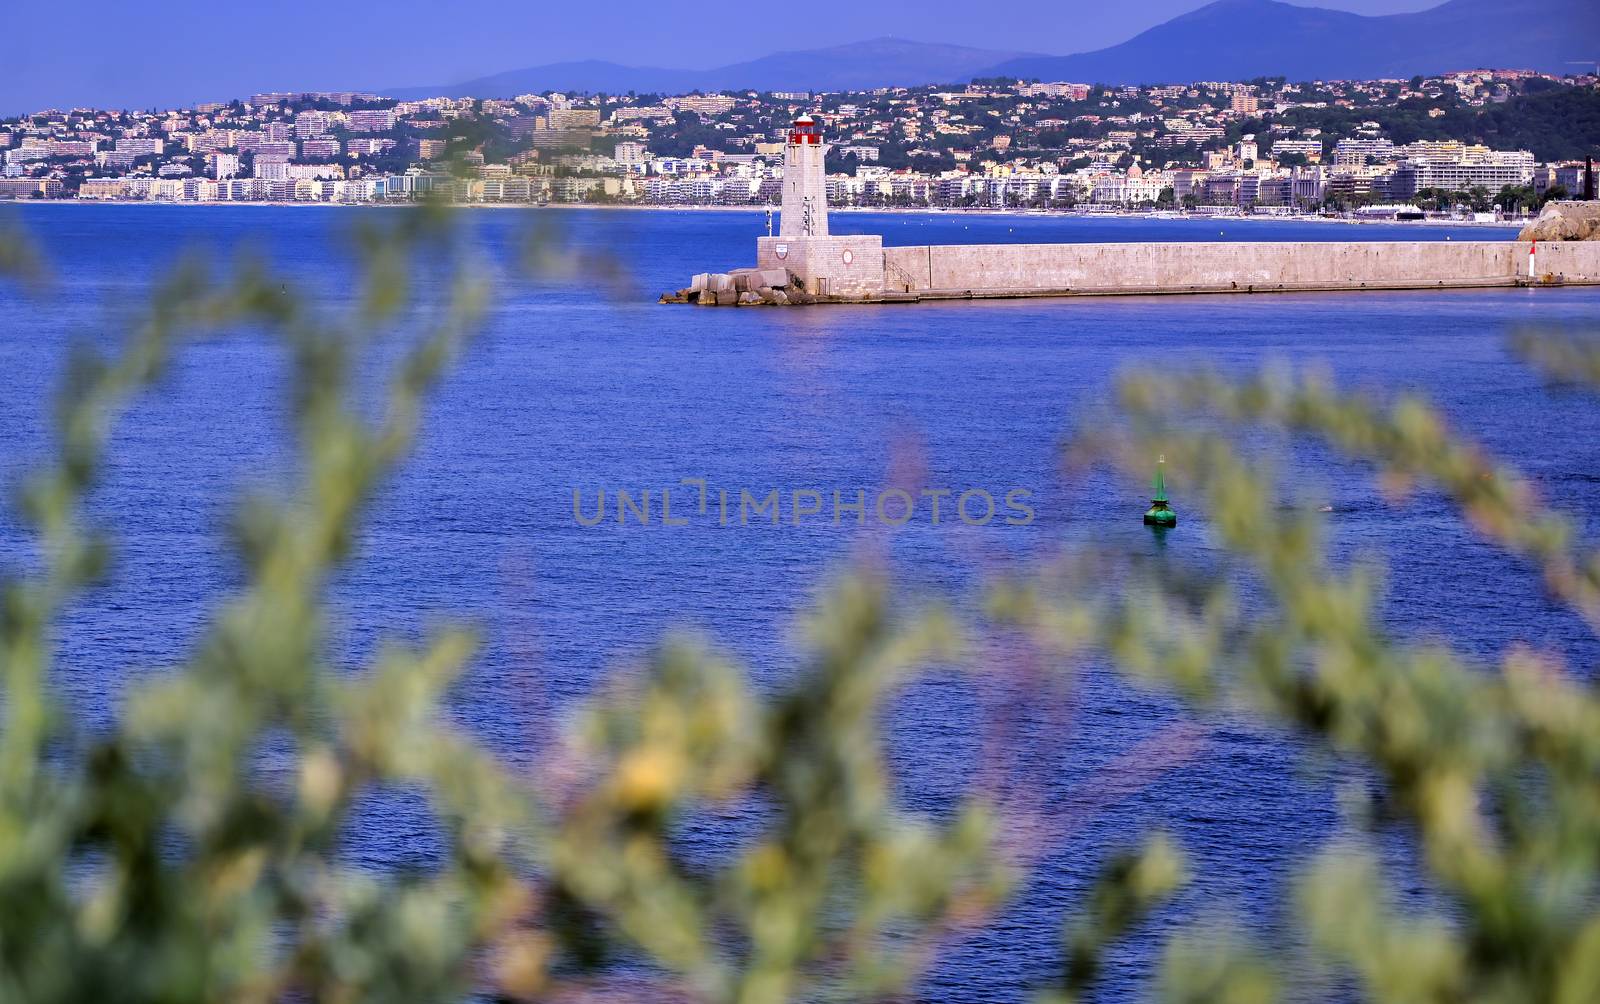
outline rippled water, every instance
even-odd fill
[[[418,453],[370,521],[360,559],[336,585],[341,645],[354,661],[383,633],[415,634],[439,618],[464,616],[481,624],[486,643],[456,702],[460,718],[510,763],[529,765],[580,698],[671,626],[695,625],[744,661],[764,687],[780,682],[796,665],[792,625],[820,582],[855,555],[884,560],[912,594],[951,593],[966,603],[977,579],[1083,540],[1147,550],[1141,485],[1059,474],[1058,444],[1105,394],[1116,371],[1135,364],[1251,369],[1273,360],[1325,364],[1345,386],[1429,394],[1456,425],[1523,468],[1593,536],[1600,416],[1591,399],[1551,388],[1513,361],[1505,339],[1514,326],[1600,324],[1600,289],[989,302],[799,310],[712,310],[652,303],[695,272],[749,263],[764,220],[752,213],[549,211],[574,248],[615,256],[638,294],[618,303],[575,281],[510,291],[489,329],[436,396]],[[1114,999],[1145,985],[1163,928],[1222,906],[1286,941],[1276,902],[1298,862],[1336,827],[1332,777],[1308,769],[1293,743],[1236,722],[1200,721],[1183,733],[1170,703],[1093,674],[1069,702],[1013,700],[1010,733],[986,734],[980,726],[1017,693],[949,673],[922,678],[896,701],[892,761],[908,807],[938,812],[995,758],[1026,774],[1046,815],[1037,874],[998,922],[953,941],[918,995],[929,1000],[1015,1000],[1057,967],[1060,919],[1106,852],[1159,825],[1176,833],[1195,859],[1196,886],[1116,954],[1105,986]],[[259,336],[209,338],[183,352],[170,378],[119,427],[113,467],[92,508],[118,534],[117,582],[77,604],[61,633],[59,681],[88,723],[103,721],[128,681],[180,656],[238,570],[222,541],[238,493],[285,477],[284,362]],[[46,206],[20,211],[54,266],[55,285],[37,301],[0,286],[0,480],[10,486],[47,450],[46,407],[71,341],[115,345],[119,319],[160,269],[197,244],[220,258],[251,245],[329,303],[350,294],[338,236],[364,209]],[[1360,471],[1311,455],[1297,469],[1329,501],[1332,544],[1338,555],[1379,554],[1388,566],[1387,624],[1400,636],[1447,635],[1484,662],[1515,641],[1553,647],[1589,673],[1598,651],[1579,623],[1541,599],[1529,569],[1493,553],[1454,519],[1425,503],[1388,507]],[[1510,232],[1386,226],[838,214],[834,232],[882,232],[892,245],[970,241],[1324,239],[1508,239]],[[571,494],[670,487],[687,478],[738,491],[817,489],[826,513],[799,526],[728,526],[691,512],[688,526],[578,526]],[[1030,492],[1037,519],[1025,527],[918,516],[900,530],[831,523],[831,494],[889,485]],[[351,839],[351,854],[378,865],[427,860],[432,837],[404,798],[372,807]],[[469,217],[489,260],[509,266],[514,234],[536,214],[483,211]],[[1170,555],[1209,548],[1203,514],[1185,509],[1182,484],[1172,485],[1184,523],[1166,542]],[[0,562],[15,568],[30,555],[11,514],[0,517]],[[1028,656],[992,639],[983,659],[1011,667]],[[710,853],[727,840],[714,826],[688,835]]]

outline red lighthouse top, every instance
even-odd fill
[[[795,145],[819,145],[822,141],[822,133],[821,124],[809,115],[803,115],[794,120],[791,127],[788,142]]]

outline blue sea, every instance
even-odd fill
[[[1600,465],[1600,411],[1591,397],[1549,384],[1514,359],[1507,337],[1521,327],[1576,331],[1600,326],[1600,289],[1031,300],[777,310],[711,310],[653,302],[697,272],[752,264],[762,213],[484,209],[462,219],[502,291],[485,332],[434,395],[417,451],[366,523],[357,558],[334,585],[338,657],[354,666],[386,635],[417,637],[439,621],[466,620],[482,630],[483,648],[453,701],[457,719],[515,770],[534,771],[584,699],[610,674],[630,671],[666,632],[691,628],[743,663],[762,690],[781,687],[804,661],[795,625],[822,585],[855,562],[885,568],[909,599],[946,597],[975,622],[980,584],[1084,543],[1204,560],[1213,547],[1204,516],[1170,483],[1182,524],[1158,543],[1140,523],[1147,485],[1062,467],[1061,444],[1105,405],[1116,373],[1143,366],[1252,372],[1265,365],[1323,366],[1344,387],[1429,396],[1457,429],[1518,466],[1594,540]],[[887,723],[898,794],[907,811],[941,814],[978,779],[1008,772],[1033,794],[1035,867],[1016,899],[996,920],[949,941],[914,995],[928,1001],[1018,1001],[1058,973],[1062,922],[1107,854],[1161,827],[1186,848],[1196,880],[1176,902],[1114,951],[1100,993],[1119,1000],[1147,991],[1165,933],[1196,918],[1239,917],[1269,944],[1297,944],[1283,899],[1303,861],[1341,829],[1335,796],[1345,768],[1311,759],[1295,740],[1243,720],[1189,716],[1170,701],[1091,668],[1061,697],[1047,661],[1005,637],[976,637],[977,675],[941,669],[898,694]],[[92,516],[117,536],[112,583],[77,602],[59,631],[56,683],[86,730],[104,725],[129,685],[182,658],[241,571],[227,544],[231,517],[243,493],[283,487],[291,471],[284,357],[275,342],[248,332],[187,345],[167,378],[116,427],[112,463],[92,499]],[[112,351],[154,279],[187,253],[222,262],[251,249],[330,309],[353,296],[346,239],[351,224],[395,210],[324,207],[31,206],[13,211],[49,261],[53,282],[35,297],[0,282],[0,480],[9,490],[50,451],[50,403],[74,343]],[[1375,558],[1386,567],[1385,625],[1400,638],[1449,637],[1465,657],[1489,666],[1513,643],[1549,648],[1587,677],[1600,649],[1578,620],[1548,602],[1528,566],[1500,555],[1425,496],[1402,506],[1384,500],[1366,471],[1321,453],[1281,454],[1298,488],[1325,500],[1336,559]],[[888,244],[1172,240],[1510,240],[1510,229],[854,212],[833,217],[835,233],[883,233]],[[436,845],[417,802],[400,797],[368,807],[349,838],[350,855],[379,869],[426,863]],[[717,493],[817,492],[824,512],[795,525],[717,525]],[[520,236],[533,223],[553,230],[581,270],[528,283],[514,277]],[[889,486],[951,491],[937,525],[924,501],[903,527],[879,525],[870,500]],[[656,497],[653,525],[585,525],[597,501],[620,490]],[[0,567],[15,572],[35,559],[10,510],[0,517]],[[994,519],[963,521],[949,507],[972,489],[996,500]],[[868,498],[867,526],[833,518],[833,491],[851,500]],[[711,854],[732,838],[709,823],[685,836]],[[1003,497],[1021,490],[1036,518],[1011,525]],[[687,526],[660,525],[662,488]]]

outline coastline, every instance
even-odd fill
[[[1161,214],[1133,212],[1089,212],[1073,210],[1038,210],[977,207],[859,207],[829,206],[829,214],[911,215],[916,216],[942,215],[1037,219],[1048,218],[1182,222],[1271,223],[1300,223],[1432,227],[1462,227],[1518,230],[1533,218],[1499,221],[1448,219],[1401,220],[1378,218],[1365,219],[1311,215],[1219,215],[1166,211]],[[32,199],[0,201],[0,214],[13,206],[102,206],[202,208],[229,207],[366,210],[404,208],[410,203],[373,203],[234,201],[166,201],[67,199]],[[764,214],[770,207],[756,206],[556,203],[458,203],[454,209],[510,211],[551,210],[564,212],[613,211],[627,212]]]

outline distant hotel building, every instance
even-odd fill
[[[0,178],[0,199],[60,198],[65,190],[61,181],[53,179]]]
[[[346,107],[361,101],[378,101],[383,99],[380,95],[362,92],[264,92],[251,95],[248,103],[256,108],[287,103],[291,104],[311,100],[323,100]]]
[[[1157,147],[1169,148],[1192,144],[1199,146],[1224,136],[1225,132],[1221,126],[1209,126],[1182,124],[1182,128],[1176,128],[1178,123],[1174,123],[1157,141]]]
[[[1323,151],[1323,145],[1320,140],[1310,139],[1275,139],[1271,147],[1271,153],[1274,158],[1292,154],[1306,157],[1308,161],[1315,162],[1320,161]]]
[[[1476,187],[1485,188],[1492,194],[1507,186],[1522,186],[1532,184],[1535,164],[1532,153],[1524,151],[1485,151],[1475,156],[1461,156],[1449,159],[1426,157],[1410,159],[1398,166],[1390,179],[1388,195],[1391,199],[1404,200],[1414,197],[1417,192],[1426,189],[1442,189],[1448,191],[1464,191]]]
[[[1371,160],[1392,161],[1396,154],[1396,148],[1391,140],[1377,138],[1348,138],[1337,141],[1333,153],[1334,165],[1362,166]]]
[[[234,154],[215,152],[208,155],[208,166],[214,178],[221,180],[232,178],[239,174],[240,164],[238,156]]]
[[[395,113],[391,109],[373,110],[354,110],[349,113],[349,131],[358,133],[387,132],[393,130],[396,122]]]
[[[107,200],[127,198],[128,186],[126,179],[118,178],[89,178],[82,181],[77,198],[89,200]]]
[[[548,115],[548,130],[567,130],[585,128],[598,128],[600,124],[600,113],[598,109],[569,108],[565,109],[552,109]]]
[[[630,122],[648,121],[661,122],[671,121],[674,116],[673,110],[661,105],[650,106],[625,106],[617,108],[611,113],[611,121],[618,124]]]
[[[693,95],[671,98],[663,102],[666,106],[682,111],[689,111],[709,115],[720,115],[732,110],[736,103],[734,97],[718,94],[712,95]]]
[[[135,156],[160,155],[164,152],[165,142],[159,138],[123,137],[115,140],[115,150],[120,153],[127,153]]]
[[[1075,101],[1086,100],[1090,90],[1090,85],[1077,83],[1058,82],[1050,83],[1023,84],[1018,87],[1018,93],[1023,96],[1034,97],[1052,97]]]
[[[329,117],[327,113],[315,111],[300,112],[295,118],[294,125],[295,138],[303,140],[320,137],[326,134],[330,128]]]
[[[380,155],[396,148],[397,144],[395,140],[386,138],[351,138],[346,143],[346,152],[353,156],[365,156]]]

